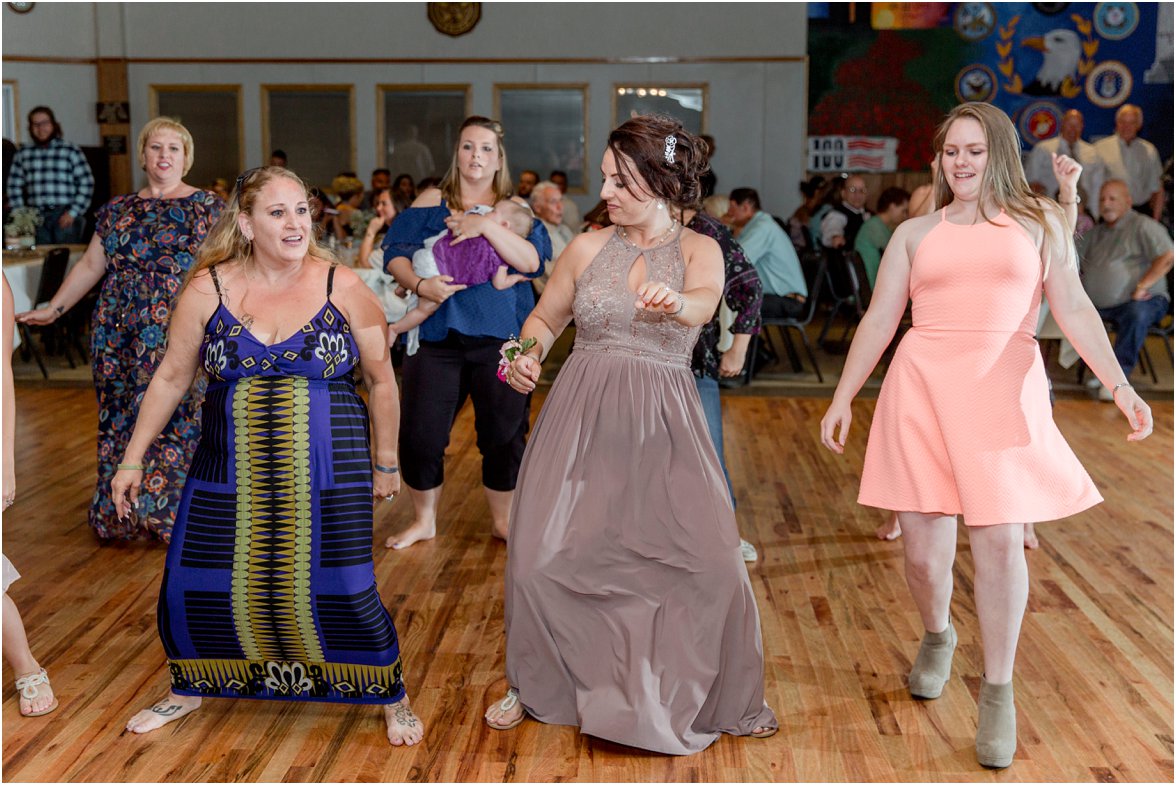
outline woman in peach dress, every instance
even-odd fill
[[[850,404],[891,340],[909,297],[914,325],[903,338],[880,393],[870,433],[858,502],[900,512],[908,584],[926,631],[908,680],[912,696],[938,698],[947,683],[957,636],[949,617],[958,515],[964,516],[975,565],[975,600],[984,656],[976,747],[978,761],[989,768],[1010,766],[1017,745],[1012,680],[1017,641],[1028,595],[1028,575],[1023,549],[1024,523],[1061,519],[1099,503],[1100,495],[1052,420],[1045,369],[1034,336],[1043,290],[1061,328],[1114,398],[1133,429],[1129,441],[1144,439],[1152,431],[1151,411],[1127,382],[1115,359],[1101,322],[1079,281],[1073,244],[1060,206],[1031,193],[1020,164],[1018,135],[1007,115],[989,104],[966,103],[953,110],[936,135],[936,202],[946,208],[901,224],[884,254],[870,308],[858,329],[832,403],[821,424],[821,440],[831,451],[842,453],[851,418]]]

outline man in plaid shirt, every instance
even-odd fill
[[[90,204],[94,187],[93,174],[80,148],[62,139],[62,131],[51,109],[39,105],[28,114],[29,132],[35,144],[22,146],[16,153],[8,178],[7,193],[12,208],[28,205],[38,209],[43,219],[35,234],[37,244],[81,242],[84,229],[84,216]]]

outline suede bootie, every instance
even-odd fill
[[[983,766],[993,768],[1005,768],[1012,764],[1017,744],[1016,735],[1016,717],[1012,681],[1002,685],[995,685],[982,678],[978,702],[979,714],[976,747],[977,760]]]
[[[908,678],[908,683],[911,694],[917,698],[933,699],[939,697],[950,674],[952,658],[958,641],[958,637],[950,619],[947,628],[939,633],[926,632]]]

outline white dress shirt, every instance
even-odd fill
[[[1028,156],[1025,166],[1026,179],[1031,183],[1039,183],[1044,187],[1046,195],[1056,199],[1059,187],[1053,172],[1051,154],[1068,155],[1082,165],[1083,170],[1080,176],[1078,186],[1082,193],[1083,205],[1097,221],[1098,217],[1099,190],[1105,178],[1105,167],[1094,145],[1079,139],[1073,146],[1059,135],[1036,144]]]
[[[1119,179],[1125,181],[1129,188],[1133,205],[1141,205],[1149,202],[1152,194],[1160,190],[1160,180],[1162,166],[1156,147],[1142,138],[1136,137],[1129,145],[1122,142],[1121,138],[1116,135],[1111,135],[1096,142],[1094,146],[1105,166],[1107,179]]]

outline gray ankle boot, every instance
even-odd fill
[[[944,631],[937,633],[926,632],[908,678],[908,683],[911,694],[917,698],[933,699],[939,697],[950,674],[952,657],[959,638],[950,621]]]
[[[1016,717],[1012,682],[995,686],[982,677],[978,700],[979,715],[976,742],[977,761],[984,766],[994,768],[1008,767],[1012,763],[1017,745],[1016,734]]]

